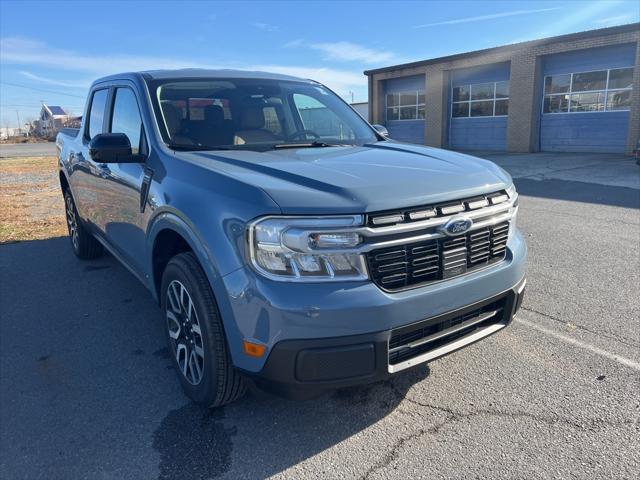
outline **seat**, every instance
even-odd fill
[[[265,120],[263,106],[249,106],[242,110],[240,120],[240,129],[235,133],[234,142],[235,145],[240,145],[248,143],[253,143],[266,142],[278,140],[278,137],[270,131],[265,129]]]
[[[191,122],[193,126],[192,128],[195,141],[202,145],[214,146],[221,145],[228,145],[231,141],[232,136],[224,117],[224,111],[222,107],[218,105],[209,105],[204,107],[203,120]]]
[[[182,134],[182,114],[179,108],[168,102],[162,103],[162,108],[168,132],[172,143],[187,145],[193,145],[193,141]]]

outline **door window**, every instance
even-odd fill
[[[130,88],[117,88],[115,91],[115,97],[113,105],[110,133],[124,133],[128,138],[130,142],[133,154],[139,153],[142,128],[142,122],[138,106],[135,95]]]
[[[91,103],[91,110],[90,110],[88,126],[87,130],[89,139],[103,132],[103,125],[104,115],[108,93],[108,89],[102,89],[94,92]]]

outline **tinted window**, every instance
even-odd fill
[[[630,109],[631,103],[631,90],[622,90],[620,91],[612,91],[608,92],[607,97],[607,110],[626,110]]]
[[[509,115],[508,114],[508,100],[496,100],[495,105],[495,116]]]
[[[464,102],[462,103],[454,103],[452,106],[452,116],[455,117],[468,117],[469,115],[469,104],[468,102]]]
[[[599,90],[606,88],[607,70],[601,71],[581,73],[573,73],[572,90],[574,92],[580,91]]]
[[[603,111],[604,109],[604,104],[605,92],[594,92],[592,93],[572,94],[570,100],[570,111],[574,112]]]
[[[496,98],[508,98],[509,96],[509,85],[510,85],[509,81],[504,81],[502,82],[497,82],[496,85]]]
[[[554,95],[552,96],[546,96],[544,100],[544,113],[562,113],[568,111],[568,95]]]
[[[142,123],[135,95],[131,89],[127,88],[116,88],[111,125],[110,133],[123,133],[127,135],[131,144],[133,154],[137,154],[139,150],[141,135]]]
[[[545,93],[561,93],[568,92],[569,90],[571,79],[571,74],[562,74],[560,75],[555,75],[546,77],[545,82]]]
[[[400,105],[404,106],[411,105],[416,105],[417,103],[417,92],[404,92],[400,94]]]
[[[494,86],[493,82],[488,84],[479,84],[471,86],[471,100],[475,100],[492,99],[494,96]]]
[[[628,88],[632,88],[633,76],[633,68],[626,68],[622,69],[617,69],[609,71],[609,83],[608,88],[611,89]]]
[[[460,101],[464,101],[469,100],[469,86],[461,86],[459,87],[454,87],[453,90],[453,101],[455,102]]]
[[[108,89],[103,89],[101,90],[97,90],[93,95],[91,103],[91,108],[89,116],[88,134],[90,139],[103,132],[103,125],[104,115],[108,93]]]
[[[482,116],[493,116],[493,101],[482,101],[478,102],[471,102],[471,117]]]

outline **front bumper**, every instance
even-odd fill
[[[285,340],[275,345],[261,371],[253,373],[247,372],[257,385],[266,390],[291,398],[312,398],[328,390],[380,381],[400,371],[441,357],[489,336],[509,325],[521,305],[525,290],[526,281],[524,278],[510,289],[485,300],[396,329],[367,334],[330,338],[295,340]],[[439,330],[427,337],[427,343],[418,339],[414,343],[418,352],[414,355],[410,352],[407,357],[400,360],[390,354],[390,340],[403,335],[415,338],[415,332],[426,332],[429,328]],[[496,312],[493,316],[482,320],[492,312]]]

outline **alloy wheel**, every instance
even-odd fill
[[[171,346],[181,373],[190,384],[197,385],[201,382],[204,371],[204,350],[203,339],[199,321],[190,295],[185,286],[177,280],[172,280],[167,289],[166,313],[167,323]]]
[[[70,195],[66,195],[66,217],[69,233],[74,249],[78,250],[79,246],[78,233],[78,228],[77,219],[74,206],[73,201]]]

